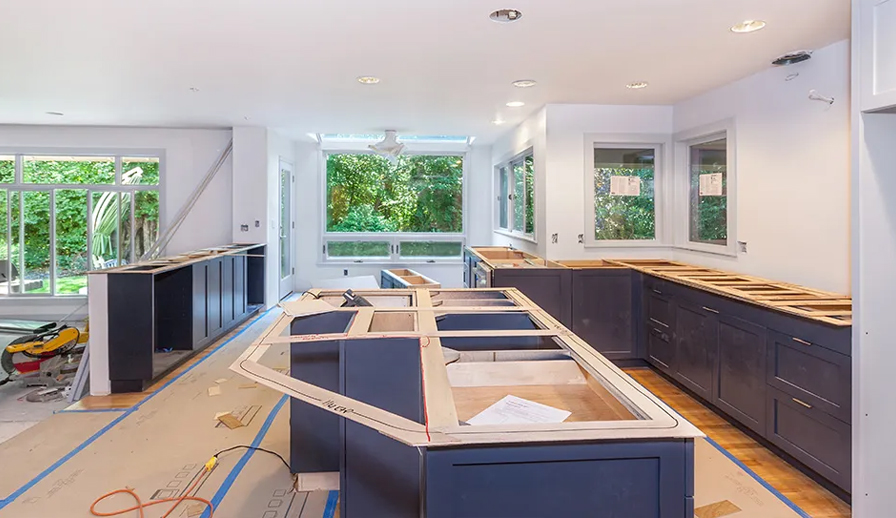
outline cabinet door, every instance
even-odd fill
[[[228,328],[235,322],[235,316],[233,310],[233,281],[234,257],[230,256],[221,257],[222,273],[221,277],[222,281],[221,289],[222,303],[221,302],[223,327]]]
[[[860,105],[862,111],[874,111],[896,107],[896,31],[892,30],[896,22],[896,2],[884,0],[861,0],[854,3],[859,11],[853,14],[859,18],[859,31],[854,37],[858,38],[859,52],[859,63]]]
[[[719,320],[719,354],[719,368],[715,402],[718,407],[748,427],[761,434],[765,434],[766,400],[767,387],[765,378],[766,356],[766,328],[728,315],[720,315]]]
[[[246,258],[242,256],[234,256],[233,277],[233,296],[232,300],[233,308],[233,313],[236,320],[242,320],[246,314],[246,278],[245,274],[246,266]]]
[[[572,274],[571,270],[558,268],[521,269],[497,268],[492,273],[492,287],[514,287],[518,289],[542,309],[568,328],[571,327]]]
[[[676,364],[676,347],[671,332],[655,325],[646,325],[647,343],[647,361],[662,371],[669,375],[674,375]]]
[[[714,309],[679,301],[676,310],[676,367],[675,378],[707,401],[712,401],[718,349],[718,317]]]
[[[195,348],[203,343],[208,338],[207,321],[208,312],[207,305],[207,276],[208,262],[199,262],[192,266],[193,285],[192,300],[193,324],[193,347]]]
[[[222,312],[222,294],[221,290],[222,286],[222,262],[220,258],[207,261],[206,277],[207,317],[206,329],[208,338],[215,336],[223,329]]]
[[[573,270],[572,331],[595,349],[611,360],[632,359],[637,357],[634,339],[632,311],[632,288],[631,271],[627,269],[597,269],[593,270]]]

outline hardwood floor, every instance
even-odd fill
[[[626,368],[624,371],[678,412],[808,514],[814,518],[851,518],[850,506],[738,429],[704,405],[649,368]]]

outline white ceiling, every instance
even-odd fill
[[[393,128],[405,133],[474,135],[487,143],[546,103],[670,104],[766,68],[771,59],[789,50],[819,47],[849,37],[849,1],[838,0],[368,0],[3,0],[0,20],[0,123],[183,126],[265,125],[297,138],[310,133],[368,133]],[[769,23],[763,31],[744,35],[732,34],[727,28],[743,19],[763,19]],[[489,12],[502,8],[521,9],[524,18],[510,25],[489,21]],[[512,87],[511,81],[525,78],[538,79],[538,87],[523,90]],[[380,76],[381,84],[367,87],[354,80],[359,74]],[[625,83],[647,80],[651,85],[643,90],[627,90]],[[503,106],[508,100],[525,100],[526,107],[513,109]],[[503,127],[490,124],[498,116],[508,121]],[[64,117],[46,115],[47,111],[64,112]]]

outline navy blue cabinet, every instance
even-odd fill
[[[765,377],[766,355],[766,329],[756,324],[727,315],[719,315],[719,366],[717,388],[717,397],[713,400],[717,406],[746,426],[761,434],[765,433],[766,382]]]
[[[676,367],[676,349],[674,333],[676,312],[674,303],[669,292],[660,290],[654,285],[647,285],[644,291],[644,318],[647,361],[670,376],[674,375]]]
[[[677,328],[676,333],[676,367],[674,378],[708,401],[712,401],[715,393],[716,364],[718,355],[718,338],[719,332],[718,311],[711,308],[682,301],[676,307]]]
[[[491,287],[512,287],[516,288],[537,305],[565,326],[571,328],[572,287],[571,289],[572,270],[561,268],[518,269],[512,268],[497,268],[492,271]]]
[[[635,330],[632,299],[633,290],[631,270],[618,268],[572,270],[572,331],[577,335],[610,360],[627,360],[637,358],[634,336]]]

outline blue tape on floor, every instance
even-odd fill
[[[812,518],[805,512],[744,464],[738,459],[708,436],[704,439],[710,444],[754,479],[800,516],[804,518]]]
[[[236,464],[210,500],[215,510],[218,508],[220,503],[239,475],[242,470],[256,451],[252,449],[248,449]],[[250,446],[255,448],[259,447],[264,437],[270,428],[276,416],[289,398],[288,396],[284,394],[268,415],[265,421],[259,430]],[[210,510],[207,508],[203,513],[201,518],[209,518]]]
[[[208,354],[167,382],[157,390],[143,399],[132,407],[125,409],[111,409],[107,411],[122,411],[122,414],[42,472],[5,498],[0,501],[0,510],[1,510],[31,488],[74,456],[99,438],[120,422],[140,408],[140,406],[176,381],[249,329],[257,322],[277,306],[273,306],[263,312],[242,329],[222,343],[217,346]],[[283,406],[282,402],[277,405]]]
[[[335,514],[336,509],[339,496],[339,491],[333,490],[329,493],[323,514],[323,518],[333,518]]]

